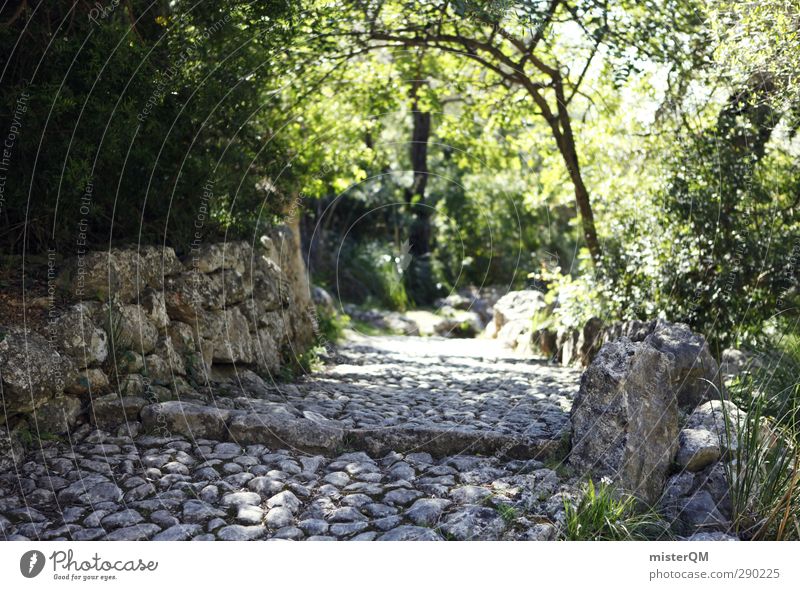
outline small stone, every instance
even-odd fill
[[[422,492],[406,489],[394,489],[386,494],[383,499],[385,503],[391,506],[401,505],[402,506],[406,505],[423,496]]]
[[[273,536],[274,539],[301,540],[305,537],[305,535],[302,530],[297,527],[291,526],[290,526],[279,529]]]
[[[432,526],[439,520],[442,514],[451,504],[450,500],[429,498],[418,499],[404,515],[414,523],[420,526]]]
[[[393,515],[397,513],[397,508],[377,503],[372,503],[364,505],[361,510],[373,518],[381,518],[387,516]]]
[[[443,539],[432,529],[416,526],[405,525],[390,530],[379,537],[377,541],[438,541]]]
[[[263,496],[270,497],[280,492],[286,486],[283,482],[267,476],[261,476],[250,480],[247,485],[248,489]]]
[[[132,509],[127,509],[105,517],[101,521],[103,528],[112,529],[122,527],[129,527],[144,521],[143,517],[136,511]]]
[[[149,523],[144,523],[118,529],[108,534],[104,539],[108,541],[132,541],[147,540],[162,530],[157,525]]]
[[[290,510],[286,508],[278,506],[278,507],[271,508],[267,514],[265,521],[270,528],[279,529],[291,525],[293,520],[293,516]]]
[[[445,534],[456,540],[496,540],[501,536],[506,527],[505,522],[495,509],[485,507],[468,506],[463,509],[447,517],[441,529]]]
[[[198,500],[188,500],[183,506],[183,521],[189,523],[203,523],[214,517],[221,517],[226,516],[224,512],[215,508],[208,503]]]
[[[363,531],[368,528],[368,524],[364,522],[349,522],[347,523],[339,523],[331,525],[329,530],[334,535],[338,537],[346,537]]]
[[[176,524],[157,534],[151,539],[154,541],[185,541],[202,531],[200,525],[194,524]]]
[[[329,525],[326,521],[319,519],[308,519],[299,522],[297,526],[301,529],[308,535],[322,535],[328,531]]]
[[[267,507],[272,508],[278,506],[286,508],[292,513],[296,513],[301,506],[300,500],[290,491],[283,491],[271,497],[267,502]]]
[[[260,524],[264,515],[264,511],[260,508],[256,506],[246,505],[240,505],[237,514],[237,520],[243,524],[250,525]]]
[[[166,510],[158,510],[150,514],[149,520],[165,529],[179,524],[179,520],[172,515]]]
[[[335,510],[329,516],[328,520],[333,523],[343,523],[369,520],[355,508],[349,507],[343,507]]]
[[[402,517],[398,516],[389,516],[377,519],[373,521],[373,525],[377,528],[383,531],[387,531],[396,527],[400,525],[402,521]]]
[[[254,492],[234,492],[226,494],[222,497],[221,503],[226,506],[257,505],[261,503],[261,498],[259,494]]]
[[[322,479],[327,483],[340,488],[345,486],[350,483],[350,478],[347,473],[343,472],[331,472]]]
[[[491,491],[485,488],[467,485],[453,489],[450,493],[452,500],[460,504],[479,504],[487,498],[492,495]]]
[[[258,539],[262,537],[266,534],[267,530],[263,525],[248,526],[236,525],[229,525],[219,530],[216,535],[218,539],[225,541],[246,541]]]

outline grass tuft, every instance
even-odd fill
[[[668,525],[653,510],[639,511],[637,499],[632,496],[621,493],[610,484],[602,480],[597,488],[590,479],[583,487],[581,498],[576,506],[568,499],[564,498],[565,520],[564,537],[568,540],[576,541],[591,540],[639,540],[668,539],[670,535]]]

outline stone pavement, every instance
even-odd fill
[[[134,421],[112,434],[82,426],[65,441],[46,441],[11,472],[0,474],[0,539],[87,539],[218,540],[266,539],[323,540],[554,539],[569,486],[558,470],[571,400],[578,387],[579,372],[511,357],[491,341],[377,337],[358,339],[339,348],[339,363],[290,385],[267,384],[249,372],[216,386],[206,404],[169,402],[141,414],[148,434],[139,434],[141,425]]]

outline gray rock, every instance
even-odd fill
[[[3,408],[6,415],[32,411],[62,392],[65,386],[72,362],[60,355],[52,345],[43,337],[33,332],[26,332],[23,328],[15,326],[0,327],[0,384],[3,396]]]
[[[266,516],[265,523],[271,528],[278,529],[289,526],[293,523],[293,516],[291,511],[286,508],[281,506],[277,506],[269,510]]]
[[[4,427],[0,427],[0,473],[7,473],[12,472],[16,464],[22,460],[24,451],[16,431],[10,431]]]
[[[676,391],[680,409],[687,413],[692,411],[700,404],[710,399],[719,398],[723,391],[719,375],[719,367],[709,351],[708,346],[703,336],[695,333],[685,324],[673,324],[659,320],[652,333],[645,338],[644,342],[667,356],[670,364],[669,375],[672,386]]]
[[[301,506],[300,500],[290,491],[283,491],[271,497],[267,502],[267,506],[270,508],[281,506],[287,508],[290,512],[295,513],[298,511]]]
[[[132,509],[126,509],[119,512],[104,517],[101,521],[102,526],[108,529],[112,529],[122,527],[130,527],[143,521],[145,519],[138,512]]]
[[[360,521],[367,521],[368,519],[360,512],[354,508],[350,507],[342,507],[331,512],[328,518],[329,522],[334,523],[344,523]]]
[[[56,336],[59,348],[75,362],[76,368],[83,368],[104,362],[108,355],[108,345],[106,332],[95,325],[92,317],[93,313],[89,305],[82,303],[73,306],[55,320],[52,325],[53,332]]]
[[[70,396],[60,396],[46,402],[35,411],[33,418],[40,433],[61,434],[65,434],[70,431],[76,423],[81,411],[81,403],[78,398]]]
[[[395,489],[388,492],[383,499],[384,503],[391,506],[404,506],[423,496],[422,492],[414,490],[404,489]]]
[[[438,541],[443,540],[436,532],[431,529],[417,526],[406,525],[392,529],[378,537],[377,541]]]
[[[119,425],[138,420],[139,414],[143,407],[147,405],[147,401],[144,398],[135,396],[119,396],[116,392],[108,395],[97,397],[93,397],[91,401],[90,416],[93,423],[99,428],[110,430]]]
[[[202,531],[200,525],[196,524],[176,524],[157,534],[151,539],[154,541],[184,541],[188,540]]]
[[[707,430],[716,437],[718,443],[721,447],[721,452],[726,453],[734,451],[737,447],[737,434],[740,427],[747,415],[732,402],[728,401],[712,400],[701,405],[695,409],[689,417],[685,427],[691,429]]]
[[[456,540],[491,540],[499,538],[506,528],[506,523],[496,510],[486,507],[468,506],[448,516],[440,528],[445,535]]]
[[[450,500],[427,498],[418,499],[404,515],[415,524],[421,526],[433,526],[440,518],[442,514],[451,504]]]
[[[581,378],[581,386],[572,408],[572,449],[568,461],[581,473],[610,477],[618,487],[634,494],[649,505],[654,505],[659,499],[669,467],[677,449],[678,429],[678,409],[676,395],[669,385],[669,358],[646,343],[632,343],[627,337],[605,345]]]
[[[280,492],[285,486],[284,482],[267,476],[260,476],[248,481],[247,488],[265,497],[271,497]]]
[[[346,523],[340,523],[332,524],[329,530],[331,534],[337,537],[348,537],[363,532],[368,528],[368,524],[365,522],[348,522]]]
[[[141,411],[142,425],[149,431],[165,431],[193,438],[223,439],[226,435],[226,421],[230,415],[231,411],[209,406],[201,406],[179,401],[169,401],[146,406]]]
[[[321,519],[306,519],[298,523],[297,526],[308,535],[323,535],[328,531],[329,525],[327,522]]]
[[[117,350],[133,350],[141,354],[148,354],[155,349],[158,338],[158,330],[142,307],[138,305],[119,304],[112,304],[105,307],[103,312],[105,317],[104,329],[110,334],[111,346]]]
[[[225,506],[234,506],[238,507],[244,505],[254,506],[261,503],[261,499],[260,495],[254,492],[245,492],[241,491],[239,492],[234,492],[226,494],[222,497],[221,503]]]
[[[348,474],[344,472],[333,472],[326,475],[322,480],[326,482],[337,487],[344,487],[350,482],[350,478]]]
[[[686,538],[687,541],[739,541],[739,538],[722,532],[716,531],[718,532],[698,532]]]
[[[482,487],[468,485],[456,488],[450,491],[450,497],[456,502],[462,504],[478,504],[493,494],[491,491]]]
[[[706,430],[696,429],[685,429],[680,432],[678,450],[676,456],[676,464],[689,471],[699,471],[719,459],[721,452],[718,436]]]
[[[218,539],[225,541],[242,541],[255,540],[261,538],[266,534],[267,530],[263,525],[248,526],[236,525],[229,525],[219,530],[216,535]]]
[[[264,517],[264,511],[260,508],[256,506],[246,505],[242,505],[238,507],[237,516],[237,520],[243,524],[248,525],[253,525],[260,524]]]
[[[298,540],[302,540],[305,536],[302,530],[297,527],[291,526],[287,526],[276,531],[272,538],[275,539]]]
[[[144,523],[118,529],[105,536],[104,540],[109,541],[137,541],[150,539],[161,530],[159,526],[151,523]]]
[[[309,452],[325,451],[330,452],[334,450],[342,444],[343,432],[340,428],[316,423],[307,419],[281,415],[253,414],[246,414],[242,413],[233,417],[230,423],[230,429],[231,437],[243,444],[260,443],[277,446],[290,445],[294,448]]]
[[[183,521],[189,523],[202,523],[206,522],[212,518],[225,516],[225,512],[215,508],[205,502],[198,500],[188,500],[183,506],[182,512],[183,516]]]

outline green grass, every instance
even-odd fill
[[[321,306],[316,307],[316,316],[317,338],[322,342],[338,343],[343,337],[344,332],[350,325],[351,319],[348,315],[338,313],[335,311],[330,311]]]
[[[597,488],[590,479],[583,487],[580,501],[575,505],[568,499],[564,498],[565,526],[563,533],[566,540],[578,541],[587,540],[638,540],[669,539],[669,527],[653,510],[639,511],[636,498],[619,492],[609,484],[602,482]]]
[[[319,346],[315,346],[298,355],[294,355],[282,365],[277,375],[277,381],[287,383],[295,381],[302,376],[311,374],[322,369],[324,364],[320,356],[325,352],[323,347]]]
[[[350,324],[350,328],[363,335],[370,336],[395,335],[402,335],[402,333],[391,329],[382,329],[366,322],[359,320],[351,319]]]

